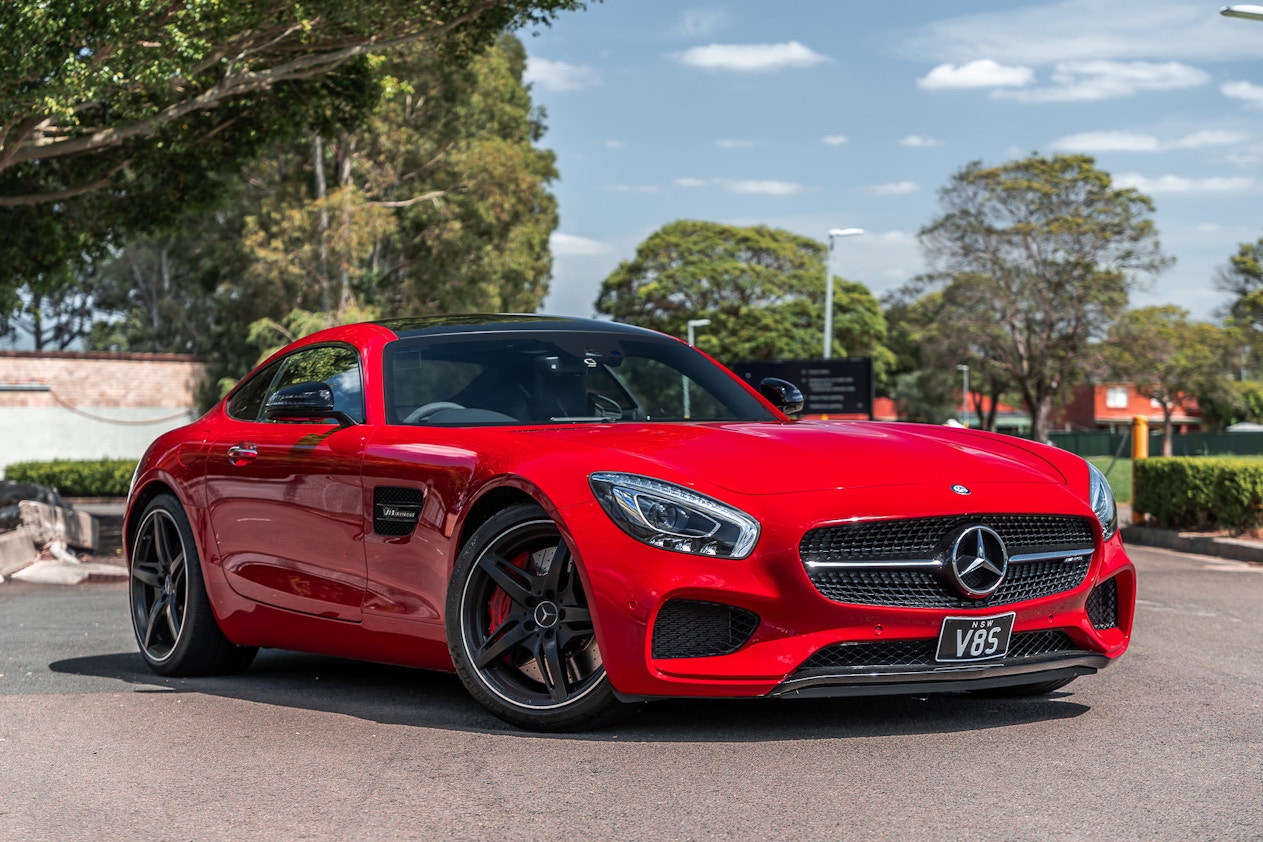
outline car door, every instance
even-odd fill
[[[227,582],[242,596],[277,607],[343,620],[360,620],[366,574],[362,537],[364,518],[361,476],[366,427],[359,423],[345,427],[330,421],[267,421],[264,411],[268,397],[284,387],[305,382],[326,382],[335,394],[335,407],[360,423],[364,420],[363,380],[358,353],[349,346],[337,344],[302,348],[257,373],[230,400],[208,451],[206,476],[207,506]]]

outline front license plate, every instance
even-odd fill
[[[937,662],[972,662],[1004,657],[1007,653],[1016,613],[1009,613],[987,617],[948,617],[944,619],[939,638],[936,656]]]

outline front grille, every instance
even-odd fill
[[[835,561],[868,561],[933,558],[946,537],[960,527],[976,524],[986,525],[1000,534],[1010,555],[1085,548],[1095,545],[1091,519],[1070,516],[1032,515],[962,515],[914,519],[878,521],[823,527],[808,531],[800,543],[800,554],[804,562]]]
[[[1109,629],[1118,627],[1118,588],[1116,578],[1110,578],[1096,587],[1089,596],[1086,605],[1086,612],[1094,628],[1101,630]]]
[[[652,654],[654,658],[691,658],[716,656],[730,654],[738,650],[747,642],[759,625],[760,619],[756,613],[738,607],[714,603],[688,600],[671,600],[663,605],[654,624],[652,640]]]
[[[935,661],[937,638],[879,641],[835,644],[819,650],[803,663],[794,675],[801,676],[810,672],[834,672],[840,670],[873,669],[900,667],[920,667],[931,669],[941,665]],[[1061,631],[1018,632],[1012,635],[1008,654],[1002,661],[1079,651],[1069,636]]]
[[[836,602],[855,604],[927,608],[983,608],[1006,605],[1065,592],[1078,587],[1086,579],[1091,559],[1080,558],[1075,561],[1041,561],[1010,563],[1005,580],[993,595],[983,600],[968,599],[955,590],[937,571],[924,569],[808,568],[808,575],[821,594]]]
[[[933,560],[944,555],[948,538],[962,527],[980,523],[998,532],[1010,555],[1081,551],[1094,546],[1092,521],[1083,517],[1031,515],[961,515],[917,519],[872,522],[825,527],[809,531],[800,542],[800,555],[810,579],[822,594],[833,601],[852,604],[932,608],[982,608],[1006,605],[1066,592],[1083,584],[1090,566],[1090,555],[1072,555],[1068,561],[1059,559],[1010,562],[1007,577],[995,593],[982,601],[965,598],[938,569],[919,567],[864,567],[865,563]],[[848,565],[836,567],[811,567],[812,561]]]

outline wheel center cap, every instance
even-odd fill
[[[560,616],[560,612],[558,607],[554,602],[548,601],[543,601],[535,607],[533,617],[537,625],[546,629],[555,626],[559,620]]]

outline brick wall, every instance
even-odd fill
[[[186,355],[0,351],[0,467],[16,461],[64,458],[139,458],[151,440],[161,433],[184,424],[195,417],[196,395],[205,371],[204,360]]]

